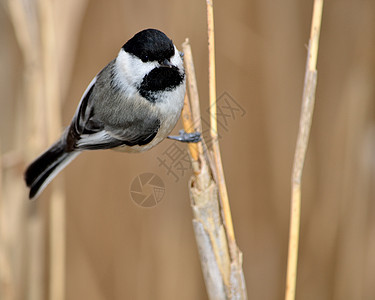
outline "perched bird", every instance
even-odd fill
[[[30,199],[36,198],[59,172],[79,154],[84,150],[111,149],[127,152],[138,152],[145,151],[155,146],[167,137],[185,142],[197,142],[200,138],[199,133],[188,134],[182,131],[179,136],[168,136],[178,121],[183,105],[185,90],[185,74],[183,66],[182,56],[173,43],[163,32],[155,29],[146,29],[136,34],[122,46],[116,58],[100,71],[84,92],[71,123],[64,132],[59,140],[30,164],[25,173],[25,181],[30,190],[29,195]]]

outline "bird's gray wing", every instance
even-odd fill
[[[67,146],[68,150],[86,150],[109,149],[124,145],[131,146],[138,145],[142,146],[150,142],[156,135],[160,126],[160,122],[159,118],[137,119],[132,118],[129,122],[124,121],[121,126],[110,126],[98,118],[95,113],[93,102],[93,94],[98,94],[93,92],[100,74],[91,81],[83,95],[66,136]]]

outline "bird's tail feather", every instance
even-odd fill
[[[31,200],[39,196],[39,195],[58,173],[78,155],[81,152],[79,151],[66,152],[64,145],[62,141],[58,141],[45,152],[41,155],[32,163],[29,166],[25,172],[25,177],[26,185],[30,188],[29,197]]]

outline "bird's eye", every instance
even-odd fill
[[[149,60],[147,55],[146,55],[144,56],[143,56],[142,60],[143,62],[147,62]]]

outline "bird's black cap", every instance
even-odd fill
[[[141,31],[136,34],[129,40],[124,44],[122,48],[127,52],[136,56],[144,62],[151,61],[162,61],[166,59],[170,59],[174,54],[174,46],[172,40],[167,37],[164,33],[158,30],[154,29],[146,29]]]

